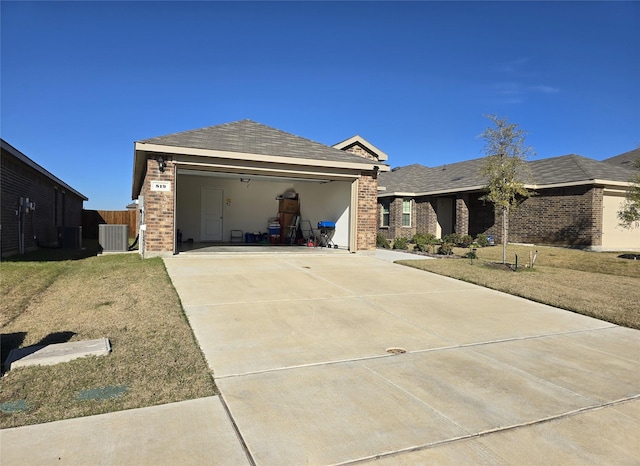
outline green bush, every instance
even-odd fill
[[[472,236],[468,235],[463,235],[462,237],[461,235],[460,242],[457,244],[461,247],[467,248],[468,247],[473,243],[473,239]]]
[[[393,249],[407,250],[408,248],[408,242],[406,238],[395,238],[393,245]]]
[[[378,248],[382,248],[389,249],[390,247],[389,241],[380,233],[378,233],[377,236],[376,241],[376,245]]]
[[[452,233],[445,235],[442,239],[443,243],[449,243],[453,245],[457,245],[461,243],[462,236],[460,234],[456,233]]]
[[[478,245],[480,247],[488,247],[490,244],[488,237],[488,235],[484,234],[478,234],[476,237],[475,241]]]
[[[433,252],[434,246],[440,242],[433,234],[428,233],[426,234],[416,234],[412,239],[416,249],[422,252]]]

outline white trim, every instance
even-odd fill
[[[374,166],[378,166],[380,171],[390,171],[390,166],[380,165],[375,161],[363,159],[363,163],[331,161],[315,159],[304,159],[293,157],[267,155],[237,152],[223,151],[151,144],[135,142],[135,151],[140,151],[205,157],[212,158],[222,158],[255,162],[258,161],[263,162],[287,164],[292,165],[309,166],[333,168],[343,168],[361,170],[374,170]]]
[[[364,147],[371,152],[376,155],[379,161],[384,161],[388,160],[388,155],[379,149],[359,135],[356,135],[348,139],[338,143],[331,147],[341,150],[345,148],[354,144],[359,144]]]
[[[308,178],[326,180],[347,180],[360,178],[360,173],[355,174],[340,174],[333,172],[305,171],[282,168],[266,168],[246,166],[237,166],[220,163],[190,162],[181,161],[174,161],[174,163],[179,169],[181,165],[183,170],[190,170],[186,167],[196,167],[212,173],[220,172],[241,174],[245,175],[258,174],[275,177],[291,177]]]

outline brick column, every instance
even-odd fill
[[[469,219],[468,194],[459,194],[456,199],[455,212],[455,232],[460,235],[468,235],[469,229]]]
[[[358,182],[358,203],[357,210],[358,214],[357,223],[357,250],[375,250],[376,246],[377,223],[377,196],[378,180],[373,178],[373,172],[363,172],[361,177]]]
[[[146,230],[143,257],[166,256],[174,254],[174,214],[175,204],[174,200],[175,190],[175,166],[171,160],[166,161],[164,172],[160,172],[158,162],[154,159],[148,159],[143,188]],[[164,191],[152,190],[151,183],[160,181],[170,183],[170,191]]]
[[[602,187],[595,187],[590,190],[591,198],[591,216],[592,220],[591,235],[591,246],[602,246],[603,216],[603,193],[604,191]]]

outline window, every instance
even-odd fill
[[[389,208],[390,204],[388,200],[382,200],[381,203],[381,226],[384,227],[389,227],[389,216],[390,212]]]
[[[411,227],[411,218],[412,204],[410,199],[406,199],[402,201],[402,226],[405,227]]]

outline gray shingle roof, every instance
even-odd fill
[[[485,158],[481,158],[462,162],[430,168],[417,164],[402,167],[379,175],[379,186],[387,188],[381,195],[396,193],[424,193],[448,191],[452,192],[487,185],[487,178],[479,174]],[[594,180],[601,180],[627,182],[631,179],[632,170],[573,154],[528,162],[530,173],[530,183],[540,186]]]
[[[292,134],[249,120],[239,121],[146,139],[138,142],[143,143],[190,148],[243,153],[341,162],[368,163],[372,162],[363,158],[296,135]]]
[[[603,162],[609,163],[621,166],[627,168],[634,168],[634,163],[640,163],[640,148],[634,150],[626,152],[617,156],[611,157],[607,159],[603,160]]]

